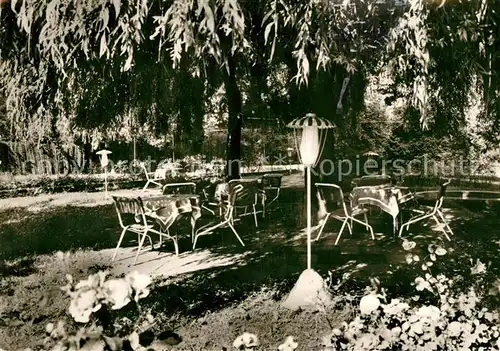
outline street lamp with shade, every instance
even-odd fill
[[[95,153],[98,155],[99,155],[101,166],[104,172],[105,186],[105,195],[106,199],[108,197],[107,186],[107,167],[109,163],[109,160],[108,155],[112,153],[111,151],[103,149]]]
[[[335,126],[329,121],[319,117],[312,113],[308,113],[305,117],[298,118],[289,123],[287,127],[292,128],[294,132],[295,145],[298,153],[300,162],[305,166],[307,174],[306,194],[307,196],[307,269],[302,274],[283,305],[288,308],[295,309],[311,304],[320,299],[324,304],[329,297],[327,291],[320,291],[323,287],[324,283],[319,274],[312,270],[311,263],[311,174],[311,168],[316,166],[324,147],[326,139],[327,129],[331,129]]]

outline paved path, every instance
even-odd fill
[[[21,197],[0,199],[0,210],[12,208],[28,208],[33,211],[37,211],[54,207],[63,206],[101,206],[112,203],[111,196],[106,199],[104,192],[72,192],[70,193],[45,194],[34,196]],[[109,195],[126,196],[130,196],[142,194],[146,195],[151,194],[158,194],[159,190],[154,188],[147,189],[144,193],[140,188],[135,189],[130,189],[110,191]],[[301,173],[289,175],[283,176],[283,187],[303,187],[303,177]]]

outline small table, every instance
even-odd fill
[[[356,187],[373,186],[386,185],[390,185],[392,181],[391,177],[387,175],[371,175],[367,176],[364,176],[360,178],[353,179],[351,183]]]
[[[389,185],[379,185],[377,186],[360,186],[356,187],[352,190],[350,195],[351,207],[353,209],[358,208],[364,205],[371,205],[379,208],[393,217],[393,228],[395,234],[398,227],[398,216],[400,213],[400,204],[407,202],[414,198],[414,194],[406,187],[393,187]]]
[[[170,195],[159,195],[142,198],[144,209],[147,216],[155,219],[162,229],[168,231],[169,227],[175,222],[180,215],[187,213],[191,213],[191,217],[192,235],[193,235],[195,228],[197,219],[201,217],[200,195],[191,194],[172,194]]]

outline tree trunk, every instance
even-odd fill
[[[238,179],[240,175],[241,145],[242,117],[242,102],[241,93],[237,84],[235,61],[233,57],[228,56],[228,61],[229,73],[223,75],[228,109],[228,130],[226,146],[226,174],[229,180],[232,179]]]

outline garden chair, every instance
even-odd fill
[[[262,178],[262,187],[266,195],[266,201],[265,206],[264,213],[268,210],[273,203],[281,210],[279,203],[279,199],[282,179],[283,175],[281,174],[265,174]],[[271,201],[267,201],[268,198]]]
[[[451,241],[449,234],[453,236],[454,234],[446,220],[441,210],[443,202],[447,187],[450,184],[451,180],[447,180],[446,182],[441,185],[438,191],[437,196],[436,203],[426,211],[414,209],[411,211],[419,214],[401,225],[399,233],[400,238],[404,229],[408,230],[410,225],[421,221],[429,218],[433,219],[449,241]]]
[[[254,198],[252,188],[248,183],[233,183],[230,184],[228,197],[222,200],[219,205],[221,210],[218,223],[213,224],[213,222],[199,228],[195,233],[193,241],[193,250],[195,249],[197,241],[200,236],[211,234],[217,229],[226,227],[230,228],[242,246],[246,246],[238,234],[234,227],[234,211],[236,204],[246,201],[253,201]]]
[[[113,196],[113,200],[118,217],[119,223],[122,231],[112,259],[114,262],[119,248],[126,232],[129,231],[138,235],[138,248],[133,265],[135,265],[144,242],[144,241],[147,236],[153,249],[153,244],[149,233],[158,234],[160,238],[165,237],[172,240],[174,244],[176,255],[180,254],[179,253],[177,238],[166,233],[155,230],[153,224],[148,223],[142,200],[140,197],[136,198],[120,197]]]
[[[164,185],[160,182],[166,179],[166,175],[167,169],[163,168],[159,168],[154,172],[148,172],[145,165],[141,163],[141,166],[143,169],[145,173],[147,181],[145,185],[142,190],[143,192],[147,189],[150,184],[153,184],[159,186],[160,188]]]
[[[252,212],[254,219],[255,227],[258,227],[257,213],[262,213],[265,217],[264,209],[265,205],[265,194],[262,188],[262,184],[260,183],[258,179],[233,179],[228,182],[229,186],[229,190],[239,184],[244,184],[245,188],[245,196],[239,196],[237,200],[234,205],[234,216],[238,216],[236,215],[237,209],[244,209],[244,213],[237,217],[246,216],[248,213],[248,208],[252,206]],[[261,202],[262,210],[257,211],[257,206],[259,203],[259,199]]]
[[[328,219],[331,217],[342,222],[342,226],[334,244],[337,245],[345,227],[346,224],[351,235],[352,233],[352,226],[353,222],[359,223],[366,227],[370,231],[372,239],[375,240],[375,239],[372,227],[368,224],[367,215],[368,209],[357,208],[353,210],[347,206],[342,189],[337,184],[321,183],[316,183],[317,192],[319,201],[325,206],[326,216],[321,225],[315,241],[318,241]],[[364,215],[365,222],[362,221],[356,218],[354,218],[360,214]]]
[[[202,190],[201,196],[202,196],[201,208],[207,211],[212,215],[215,215],[215,208],[216,210],[219,206],[220,202],[221,199],[216,197],[215,194],[216,188],[219,183],[215,183],[205,186]]]
[[[196,194],[196,184],[193,182],[186,182],[182,183],[175,183],[165,184],[163,187],[162,191],[163,195],[180,194]]]

